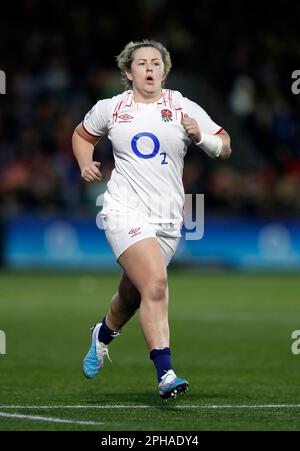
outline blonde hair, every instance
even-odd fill
[[[171,69],[172,65],[170,54],[168,50],[160,43],[156,41],[152,40],[144,39],[145,40],[135,42],[131,41],[126,45],[119,55],[116,56],[117,65],[121,72],[121,78],[122,82],[125,86],[126,90],[132,88],[132,81],[128,80],[124,70],[130,70],[132,62],[134,58],[134,52],[140,48],[147,47],[152,47],[157,49],[160,53],[164,64],[164,68],[165,80]],[[164,87],[164,81],[162,85]]]

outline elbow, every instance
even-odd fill
[[[223,145],[222,148],[221,152],[219,156],[219,159],[228,159],[231,155],[232,150],[231,149],[231,140],[229,135],[224,129],[219,135],[222,140]]]
[[[229,159],[231,155],[232,151],[230,145],[226,145],[228,146],[223,146],[223,148],[221,152],[220,157],[222,159]]]

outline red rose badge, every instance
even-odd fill
[[[161,109],[161,113],[162,119],[165,123],[166,122],[172,121],[172,113],[171,111],[167,109],[163,109],[162,111]]]

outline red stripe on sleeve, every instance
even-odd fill
[[[214,135],[218,135],[220,133],[224,130],[224,128],[220,128]]]
[[[90,135],[93,137],[95,137],[99,138],[103,135],[95,135],[89,132],[84,125],[83,121],[82,123],[83,129]]]

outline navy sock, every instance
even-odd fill
[[[99,330],[98,337],[99,341],[107,345],[114,339],[117,334],[117,333],[109,328],[106,324],[106,317],[104,317],[103,321],[102,319],[102,324]]]
[[[160,382],[162,377],[168,370],[172,369],[170,348],[166,347],[165,348],[159,349],[155,349],[150,352],[150,359],[154,361],[153,362],[156,368],[158,382]]]

